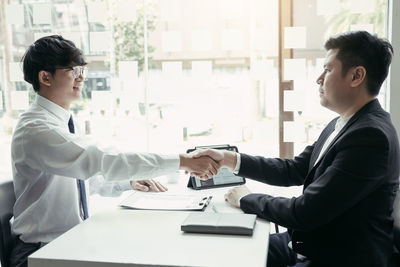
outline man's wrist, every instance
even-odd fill
[[[188,156],[185,154],[179,154],[180,163],[179,165],[179,169],[183,170],[187,170],[188,168]]]
[[[223,159],[222,166],[226,167],[232,171],[235,169],[237,161],[237,154],[235,152],[229,151],[224,151],[224,155]]]

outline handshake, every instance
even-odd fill
[[[205,150],[197,150],[189,154],[180,154],[180,169],[184,170],[189,173],[200,178],[201,179],[206,180],[211,178],[217,174],[220,168],[225,167],[233,171],[236,165],[237,157],[235,152],[230,151],[226,150],[207,149]]]
[[[205,150],[197,150],[189,154],[180,154],[180,164],[179,168],[186,172],[198,177],[203,180],[209,179],[218,174],[219,168],[226,167],[232,171],[235,169],[237,162],[237,156],[236,152],[225,150],[207,149]],[[224,197],[227,202],[236,207],[240,208],[240,199],[244,196],[251,193],[248,188],[242,185],[231,189],[226,193]],[[150,191],[163,192],[167,190],[167,188],[156,181],[150,180],[146,180],[142,181],[131,181],[132,188],[143,191]]]

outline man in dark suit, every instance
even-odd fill
[[[228,202],[240,208],[247,213],[253,213],[272,222],[288,228],[288,232],[271,235],[269,249],[267,266],[381,266],[388,266],[393,247],[393,220],[391,216],[396,193],[399,187],[399,145],[396,132],[388,113],[382,109],[376,97],[384,80],[386,79],[393,52],[392,46],[387,42],[365,32],[351,32],[330,38],[325,44],[327,53],[323,72],[317,80],[321,105],[333,111],[337,112],[340,116],[330,122],[313,145],[306,147],[302,153],[293,159],[266,158],[212,150],[202,151],[198,155],[209,155],[239,175],[265,183],[281,186],[304,185],[302,196],[290,198],[274,197],[264,194],[252,194],[243,186],[231,189],[225,196]]]

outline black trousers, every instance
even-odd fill
[[[10,266],[13,267],[25,267],[29,266],[27,260],[29,255],[30,255],[45,245],[47,244],[45,243],[26,243],[21,240],[18,237],[15,246],[12,251],[10,257]]]
[[[302,267],[317,267],[313,263],[306,259],[299,260],[297,256],[297,253],[288,247],[288,244],[291,240],[290,235],[286,232],[283,233],[271,234],[269,238],[269,245],[267,261],[267,267],[285,267],[289,266]]]

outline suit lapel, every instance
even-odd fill
[[[372,110],[376,109],[381,106],[376,98],[368,103],[353,115],[350,119],[337,135],[332,141],[325,151],[320,160],[328,153],[331,148],[336,142],[346,131],[349,127],[357,121],[359,117],[366,113],[367,113]]]
[[[353,115],[350,119],[337,135],[332,141],[323,154],[320,159],[315,165],[315,163],[323,146],[327,139],[333,131],[337,120],[335,120],[329,125],[326,127],[328,128],[325,135],[316,145],[316,149],[311,158],[309,171],[305,180],[305,184],[304,189],[310,183],[312,182],[314,175],[309,175],[314,173],[315,170],[323,159],[325,155],[329,152],[332,147],[341,136],[345,133],[347,129],[357,121],[360,116],[373,110],[380,109],[381,107],[378,100],[374,99],[368,103]],[[311,181],[308,180],[311,179]]]
[[[315,164],[315,162],[317,159],[323,146],[327,139],[332,133],[334,130],[335,125],[337,120],[337,118],[333,120],[326,126],[326,127],[321,134],[321,136],[318,140],[315,145],[315,147],[311,156],[309,167],[309,172]]]

